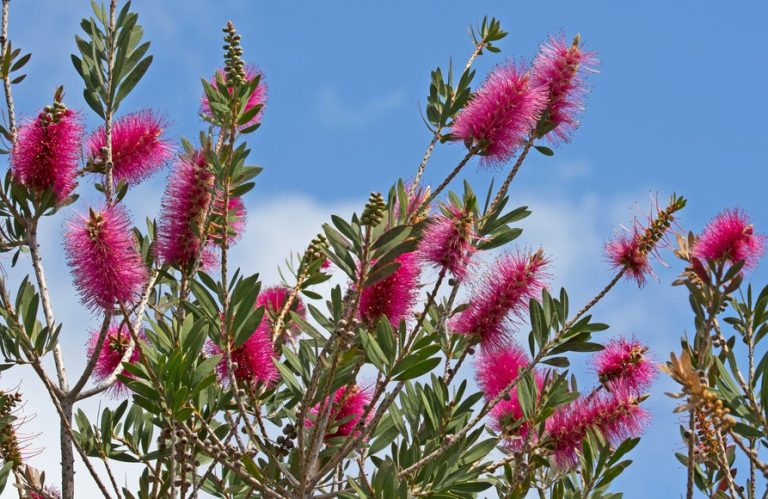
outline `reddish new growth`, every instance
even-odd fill
[[[566,42],[564,36],[557,37],[552,36],[541,48],[533,64],[533,84],[544,88],[547,96],[547,103],[542,125],[547,132],[550,141],[568,141],[573,132],[578,126],[578,115],[583,109],[583,97],[586,92],[584,73],[593,69],[598,64],[594,53],[581,51],[578,35],[570,46]]]
[[[110,309],[117,304],[127,305],[138,297],[147,278],[147,271],[141,256],[138,251],[136,240],[132,232],[129,218],[122,205],[114,205],[98,211],[90,209],[88,216],[81,216],[68,224],[64,243],[68,261],[78,291],[84,303],[92,308]]]
[[[256,302],[256,307],[265,306],[265,317],[272,328],[284,307],[291,290],[284,286],[274,286],[262,290],[258,296]],[[303,318],[307,315],[303,302],[297,294],[293,299],[289,310]],[[293,339],[300,334],[300,330],[297,325],[293,324],[286,330]],[[286,314],[285,319],[286,321],[290,319],[290,315]]]
[[[505,254],[498,259],[485,277],[484,281],[474,290],[467,307],[450,325],[455,333],[475,336],[482,346],[493,347],[504,344],[508,336],[506,325],[507,319],[520,316],[527,309],[529,300],[538,296],[545,286],[544,281],[546,277],[545,270],[547,262],[541,250],[534,253]]]
[[[329,420],[325,435],[326,439],[337,437],[356,436],[360,433],[356,428],[367,405],[371,400],[371,394],[354,384],[340,388],[334,393]],[[305,426],[309,428],[313,427],[322,414],[321,409],[325,409],[328,400],[323,404],[318,404],[310,410],[310,416],[305,421]],[[370,411],[365,423],[369,421],[374,412]]]
[[[202,268],[209,268],[215,264],[215,246],[221,242],[223,225],[224,208],[222,194],[217,194],[211,214],[208,238],[203,237],[214,184],[214,175],[207,165],[204,155],[198,152],[190,156],[182,157],[176,164],[170,177],[162,203],[162,211],[158,230],[157,255],[161,262],[189,269],[199,254]],[[245,208],[240,198],[230,198],[228,206],[227,237],[229,242],[233,242],[244,228]]]
[[[515,381],[523,369],[531,363],[521,347],[511,344],[502,348],[494,349],[485,349],[481,351],[475,363],[477,382],[488,401],[495,399],[502,391]],[[514,448],[518,447],[521,442],[521,437],[527,436],[529,428],[527,424],[521,421],[523,414],[516,387],[513,387],[508,393],[490,412],[491,424],[492,429],[504,435],[508,444]],[[543,381],[537,372],[535,378],[540,392]]]
[[[554,464],[563,469],[571,468],[578,463],[577,451],[581,451],[582,443],[589,429],[599,430],[613,446],[628,438],[640,436],[650,416],[639,405],[641,399],[626,387],[616,384],[610,393],[597,393],[588,398],[580,398],[566,406],[557,410],[546,422],[546,431],[550,438],[549,447],[553,454]]]
[[[643,250],[641,235],[636,228],[629,233],[625,233],[618,236],[612,240],[605,244],[605,249],[606,257],[616,270],[625,269],[626,274],[637,282],[638,286],[641,287],[646,283],[646,275],[653,273],[647,252]]]
[[[251,82],[254,78],[259,77],[259,82],[254,90],[248,97],[243,113],[247,113],[257,106],[262,106],[248,122],[239,126],[240,129],[244,129],[261,122],[263,111],[263,106],[265,105],[267,96],[267,90],[262,71],[252,65],[245,68],[247,82]],[[207,96],[203,96],[201,102],[201,112],[204,116],[212,118],[213,116]],[[216,73],[224,80],[226,80],[225,72],[222,68]],[[210,84],[216,86],[216,77],[210,79]],[[228,88],[229,93],[232,94],[233,88]]]
[[[49,486],[46,486],[43,493],[31,490],[27,492],[27,497],[30,499],[48,499],[55,498],[57,499],[61,497],[61,494],[57,488]]]
[[[10,159],[14,180],[39,195],[48,190],[52,190],[58,202],[68,197],[75,187],[75,179],[83,130],[79,117],[74,111],[67,109],[58,101],[52,106],[46,107],[34,120],[30,120],[19,128],[17,139]]]
[[[479,145],[484,164],[499,164],[508,161],[515,153],[524,140],[527,134],[533,130],[547,101],[545,88],[533,84],[530,74],[510,61],[493,70],[486,80],[456,117],[450,134],[456,139],[463,140],[468,148]]]
[[[109,327],[101,349],[98,354],[95,366],[92,375],[97,382],[103,381],[111,376],[120,364],[123,356],[132,343],[132,339],[128,328],[124,325],[118,326],[114,325]],[[100,331],[91,331],[87,349],[87,353],[89,358],[93,355],[96,349]],[[110,388],[113,394],[118,395],[125,393],[127,389],[123,382],[118,379]],[[139,359],[139,349],[135,347],[126,362],[135,364]],[[129,372],[123,370],[123,376],[132,377]],[[143,333],[139,333],[139,338],[144,339]]]
[[[400,265],[394,272],[385,278],[363,289],[360,295],[359,306],[359,312],[362,319],[369,324],[373,324],[382,316],[386,317],[394,327],[399,327],[400,321],[408,318],[415,300],[418,289],[420,272],[417,255],[413,252],[401,254],[394,261]]]
[[[744,262],[744,266],[749,269],[754,267],[764,251],[765,236],[756,234],[746,212],[738,209],[721,211],[706,227],[699,237],[693,249],[693,254],[696,258],[713,261],[727,261],[731,263]]]
[[[267,321],[262,320],[260,324],[250,337],[241,345],[231,350],[231,359],[233,366],[233,375],[238,383],[253,386],[258,383],[269,386],[279,378],[279,372],[273,361],[273,345],[271,339],[271,334]],[[222,358],[216,367],[220,379],[227,383],[230,378],[225,353],[222,348],[215,344],[211,343],[209,347],[210,355],[221,354]]]
[[[472,212],[463,211],[451,206],[446,209],[448,213],[435,217],[426,228],[421,239],[418,250],[421,259],[426,262],[440,269],[445,269],[457,279],[462,280],[466,277],[471,258],[477,249],[471,244],[476,237],[473,225]]]
[[[124,180],[129,183],[136,184],[157,171],[172,155],[172,149],[169,143],[161,138],[163,132],[166,125],[162,119],[150,110],[144,110],[122,117],[114,122],[111,141],[112,145],[112,151],[113,175],[116,180]],[[105,131],[102,126],[88,139],[88,148],[90,160],[104,161],[102,149],[107,145]]]
[[[619,384],[630,390],[637,391],[647,388],[657,376],[657,370],[653,361],[647,354],[648,348],[640,342],[623,338],[618,338],[610,341],[600,353],[595,356],[594,361],[600,383],[610,390],[614,386]]]

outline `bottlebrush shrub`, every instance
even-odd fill
[[[683,415],[684,422],[679,429],[686,449],[675,455],[687,470],[687,496],[692,497],[696,489],[710,496],[755,497],[765,494],[765,481],[768,476],[768,457],[765,453],[765,436],[768,432],[768,356],[764,339],[768,330],[768,286],[755,294],[750,284],[744,284],[746,274],[756,267],[764,249],[765,236],[752,225],[746,212],[739,209],[723,210],[699,234],[678,235],[676,254],[685,264],[685,269],[674,284],[686,287],[694,317],[693,331],[681,340],[682,352],[672,355],[663,368],[682,389],[670,395],[682,401],[675,411]]]
[[[647,420],[644,391],[655,374],[642,338],[612,342],[592,363],[596,375],[583,395],[569,370],[570,362],[604,349],[606,325],[592,319],[591,308],[625,277],[642,284],[652,269],[652,259],[686,201],[676,196],[605,248],[616,275],[574,314],[566,290],[550,291],[549,249],[515,247],[519,221],[532,214],[528,207],[509,207],[508,189],[532,149],[550,157],[555,152],[540,143],[572,140],[596,58],[578,38],[549,37],[531,66],[504,60],[476,87],[473,62],[507,36],[496,19],[486,19],[473,31],[470,58],[461,75],[432,71],[425,114],[430,133],[427,150],[412,180],[398,180],[383,194],[375,192],[357,214],[333,217],[282,274],[283,282],[260,283],[258,275],[230,267],[229,253],[245,226],[245,201],[261,169],[251,165],[247,138],[268,117],[264,73],[246,61],[240,36],[230,22],[224,29],[224,62],[210,61],[213,79],[201,78],[201,134],[195,142],[183,139],[178,148],[165,138],[166,120],[152,110],[118,110],[153,62],[136,13],[113,2],[84,21],[72,61],[83,80],[85,101],[101,122],[82,149],[81,112],[64,108],[62,88],[37,118],[17,126],[10,91],[6,91],[9,123],[0,130],[12,145],[10,168],[0,191],[2,251],[14,251],[12,265],[27,248],[34,277],[23,280],[16,291],[0,280],[2,369],[29,363],[47,391],[61,422],[61,498],[73,498],[75,453],[85,462],[93,497],[306,497],[527,497],[532,490],[553,497],[608,497],[612,480],[631,463],[623,457],[635,446]],[[755,306],[729,299],[741,278],[739,259],[751,264],[763,242],[739,212],[727,212],[684,253],[691,265],[685,281],[700,304],[697,325],[710,328],[693,345],[697,366],[712,374],[705,381],[684,371],[701,447],[696,483],[714,487],[725,432],[739,445],[754,446],[767,428],[756,398],[731,382],[715,383],[733,347],[732,339],[709,338],[724,304],[739,314],[730,321],[751,348],[764,334],[766,291]],[[92,332],[84,371],[68,380],[60,342],[74,334],[56,320],[37,240],[38,225],[89,186],[82,177],[96,178],[99,202],[79,209],[62,238],[82,304],[101,319],[102,327]],[[0,406],[0,488],[10,476],[25,497],[52,497],[45,475],[27,465],[16,444],[14,418]],[[158,219],[134,228],[123,202],[135,185],[172,161]],[[467,181],[456,190],[453,182],[472,160],[494,165],[505,180],[480,198]],[[435,188],[422,181],[437,144],[468,150],[463,158]],[[3,40],[5,89],[21,82],[28,57]],[[125,397],[120,404],[90,415],[77,408],[78,401],[105,393]],[[140,478],[130,484],[113,479],[113,461],[135,463]],[[324,296],[317,290],[333,273],[340,281]],[[752,389],[760,376],[751,371],[744,381]],[[725,409],[742,419],[733,425]]]

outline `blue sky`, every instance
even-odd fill
[[[766,80],[765,33],[768,5],[763,2],[577,2],[553,1],[540,8],[533,2],[486,1],[462,2],[286,2],[137,0],[137,6],[156,60],[144,80],[123,104],[123,112],[149,107],[161,110],[173,124],[168,131],[173,138],[194,137],[202,125],[198,117],[201,77],[208,77],[221,62],[220,26],[232,18],[242,36],[246,58],[264,70],[270,94],[261,130],[252,136],[253,161],[266,167],[249,199],[249,234],[235,252],[243,267],[276,281],[275,267],[287,250],[300,250],[330,212],[346,213],[360,206],[369,191],[386,189],[397,177],[411,178],[430,137],[418,114],[428,91],[429,71],[451,59],[461,67],[472,49],[466,28],[486,15],[498,17],[510,35],[500,43],[502,55],[487,54],[478,60],[476,83],[505,56],[531,59],[549,32],[581,33],[586,45],[600,55],[600,74],[593,76],[582,125],[571,144],[558,148],[553,159],[533,154],[510,191],[512,203],[529,204],[535,214],[525,223],[524,245],[545,247],[555,261],[554,286],[566,285],[574,303],[586,301],[611,278],[600,253],[603,241],[634,217],[647,213],[651,196],[659,195],[663,202],[673,190],[690,198],[680,227],[697,231],[723,207],[741,206],[749,211],[758,230],[768,233],[768,206],[763,200],[768,162]],[[64,83],[70,107],[83,109],[92,128],[98,124],[80,97],[80,82],[69,60],[80,18],[88,12],[88,1],[28,0],[12,3],[10,37],[14,45],[33,52],[26,81],[15,89],[18,114],[29,117],[50,100],[54,86]],[[631,334],[650,343],[661,361],[691,326],[685,294],[669,285],[680,267],[666,251],[671,270],[657,265],[658,280],[640,291],[624,283],[595,312],[598,319],[614,326],[606,334]],[[681,448],[672,404],[661,392],[672,387],[660,379],[649,402],[656,418],[634,456],[637,463],[615,484],[629,498],[680,496],[685,474],[671,453]],[[64,322],[65,354],[76,372],[87,331],[95,319],[78,310],[60,254],[58,236],[63,215],[49,221],[42,234],[52,287],[62,299],[54,306]],[[156,214],[166,174],[160,174],[128,197],[135,218]],[[438,183],[464,153],[462,145],[441,146],[427,171],[427,182]],[[30,401],[29,411],[38,413],[41,446],[56,450],[55,432],[45,429],[44,404]],[[479,170],[474,163],[465,172],[480,192],[498,171]],[[52,451],[39,456],[40,467],[57,463]],[[750,276],[758,285],[768,277],[765,265]],[[20,374],[4,374],[3,385],[12,385]],[[41,388],[26,381],[22,389],[33,393]],[[97,410],[98,401],[91,401],[85,410]],[[83,204],[97,198],[85,194]]]

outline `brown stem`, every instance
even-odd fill
[[[15,146],[17,132],[14,105],[12,94],[10,78],[10,74],[4,76],[3,81],[6,103],[8,111],[9,127],[9,131],[12,137],[12,142]],[[0,36],[2,54],[6,53],[8,46],[8,21],[10,0],[2,0],[2,24]]]
[[[116,0],[110,0],[109,23],[107,37],[107,73],[106,92],[107,98],[105,114],[105,159],[104,157],[106,171],[105,176],[105,195],[107,204],[112,204],[113,198],[113,161],[112,148],[113,110],[112,93],[115,51],[116,11]]]
[[[519,155],[516,162],[510,171],[504,182],[501,186],[487,212],[488,213],[493,213],[496,208],[505,196],[512,182],[527,156],[533,144],[535,138],[532,134],[531,136],[524,145],[522,150]]]
[[[95,346],[93,353],[92,353],[82,374],[69,393],[69,397],[76,397],[82,389],[85,384],[90,377],[95,367],[107,336],[112,316],[112,310],[105,311],[104,317]]]
[[[444,180],[414,212],[415,213],[421,213],[450,183],[458,174],[474,155],[478,153],[480,149],[480,145],[476,145],[469,149],[467,153],[464,157]]]
[[[418,188],[421,178],[422,177],[428,162],[440,137],[440,127],[435,132],[424,154],[409,191],[409,200],[413,197]]]

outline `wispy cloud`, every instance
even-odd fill
[[[401,91],[393,91],[378,98],[362,103],[354,104],[347,100],[335,89],[327,88],[320,91],[318,98],[318,106],[317,111],[322,122],[334,127],[347,128],[359,128],[371,123],[378,118],[398,108],[402,105],[404,97]]]

